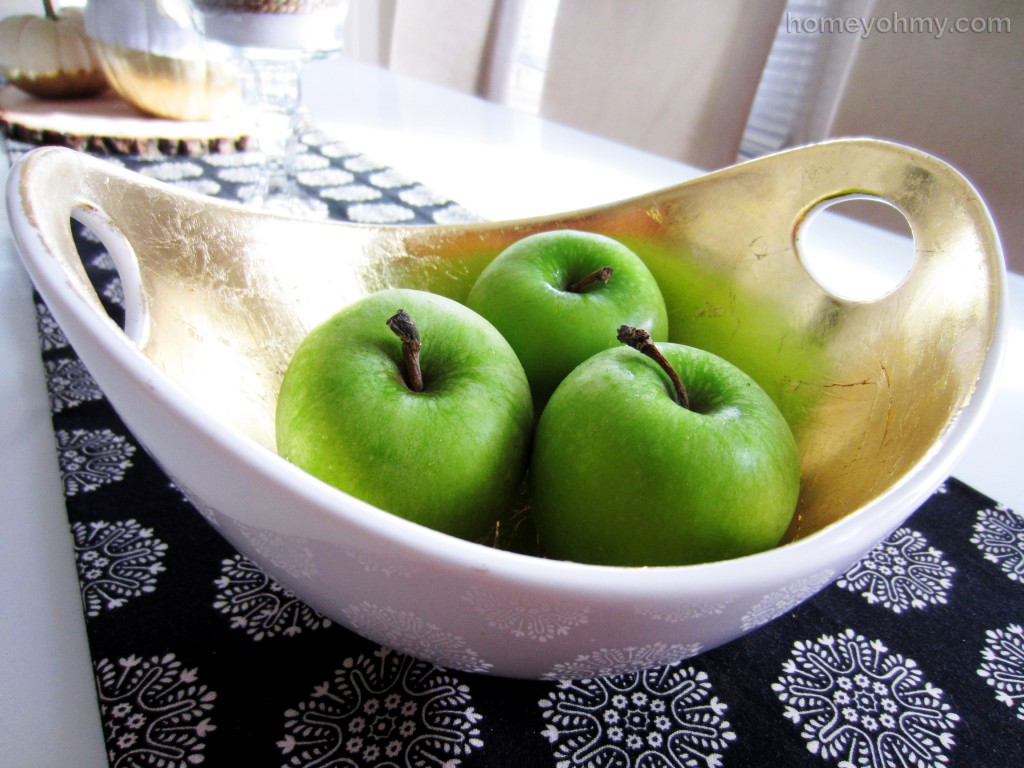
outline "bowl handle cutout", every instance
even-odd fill
[[[88,229],[105,247],[114,264],[120,280],[123,293],[123,305],[125,314],[124,333],[136,346],[142,347],[148,338],[149,317],[143,296],[141,275],[137,255],[123,232],[105,212],[93,204],[79,203],[72,209],[70,217]]]
[[[893,203],[880,196],[857,193],[828,198],[813,205],[794,227],[794,249],[802,266],[823,290],[836,299],[857,302],[874,302],[890,294],[902,285],[915,265],[915,237],[906,215]],[[863,222],[875,225],[869,228],[862,227]]]

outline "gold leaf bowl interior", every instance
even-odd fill
[[[35,150],[16,166],[8,185],[12,227],[31,276],[76,348],[133,431],[225,535],[314,605],[370,637],[386,637],[386,621],[366,622],[336,582],[352,573],[325,560],[313,585],[277,567],[238,531],[266,528],[306,541],[356,548],[377,561],[401,554],[402,561],[462,580],[483,572],[484,585],[520,605],[543,599],[586,605],[589,631],[539,652],[500,650],[506,639],[493,627],[433,606],[429,594],[413,599],[376,583],[370,603],[396,611],[405,600],[423,621],[476,643],[476,667],[414,642],[405,650],[445,664],[500,674],[535,676],[614,643],[624,603],[681,607],[698,598],[731,606],[701,624],[631,630],[639,640],[708,648],[750,630],[741,613],[770,591],[801,583],[820,588],[899,524],[942,481],[987,404],[1003,337],[1004,270],[999,242],[984,203],[959,172],[934,157],[900,145],[866,139],[831,142],[795,149],[715,172],[685,184],[601,207],[521,221],[434,226],[374,226],[290,220],[171,188],[80,154],[56,148]],[[528,234],[559,227],[595,231],[625,242],[647,262],[666,294],[673,340],[709,349],[747,370],[778,403],[796,435],[802,461],[802,491],[786,545],[770,553],[718,564],[670,569],[601,569],[496,551],[411,527],[303,476],[273,453],[275,396],[291,353],[308,330],[357,297],[389,286],[417,287],[462,300],[484,266],[507,245]],[[875,197],[894,205],[910,223],[916,255],[908,276],[893,290],[875,301],[849,301],[830,294],[813,279],[800,258],[800,225],[821,206],[854,194]],[[94,229],[114,256],[125,290],[127,321],[124,333],[106,317],[77,256],[67,224],[72,216]],[[275,509],[224,483],[263,482],[267,498],[287,499],[294,509]],[[187,455],[189,451],[225,468],[221,485]],[[169,430],[192,448],[176,448]]]

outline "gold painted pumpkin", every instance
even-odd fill
[[[170,119],[203,121],[227,117],[237,113],[241,103],[241,86],[237,67],[226,61],[210,60],[202,49],[200,37],[190,22],[186,0],[89,0],[85,10],[86,31],[96,45],[102,67],[109,81],[120,96],[137,108],[149,114]]]
[[[108,84],[93,45],[84,32],[84,16],[79,8],[68,8],[57,12],[50,0],[42,0],[46,16],[16,15],[0,20],[0,69],[8,81],[23,91],[42,98],[80,98],[94,96],[105,90]]]

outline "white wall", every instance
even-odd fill
[[[11,15],[19,14],[44,15],[44,6],[42,0],[0,0],[0,17]],[[54,5],[58,7],[67,6],[83,6],[87,0],[54,0]]]

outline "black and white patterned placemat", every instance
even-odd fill
[[[299,601],[223,540],[152,462],[118,418],[37,296],[38,321],[58,453],[110,766],[451,767],[651,768],[779,766],[884,768],[1024,765],[1024,517],[951,478],[891,537],[812,599],[819,583],[771,595],[751,621],[770,624],[724,647],[679,662],[658,656],[664,649],[641,647],[608,651],[663,663],[651,672],[574,681],[516,681],[450,671],[389,651],[345,630]],[[313,135],[303,160],[302,183],[316,191],[333,218],[368,222],[440,222],[472,219],[463,208],[328,136]],[[215,196],[243,197],[254,179],[256,156],[238,153],[198,157],[112,158],[144,174]],[[112,317],[123,318],[119,278],[102,246],[79,228],[76,233],[84,261]],[[559,616],[512,616],[523,636],[543,643]]]

